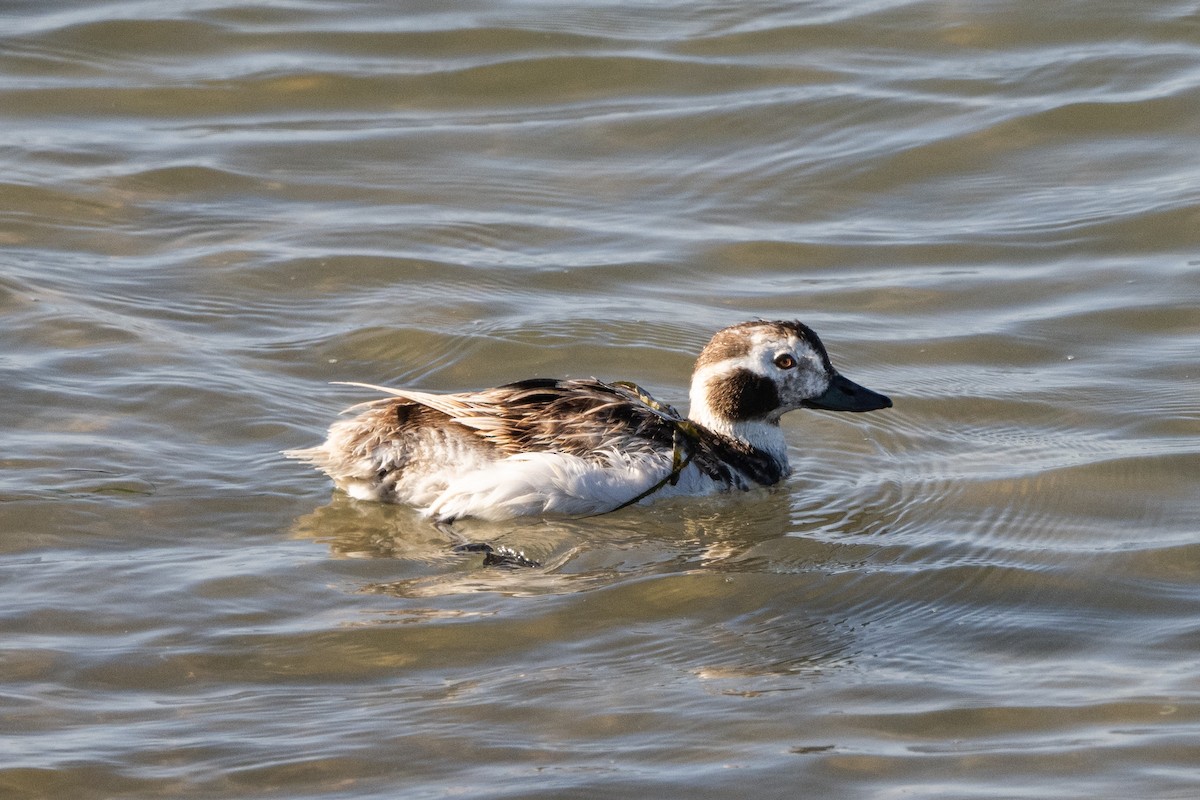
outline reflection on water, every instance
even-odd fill
[[[474,591],[488,584],[478,582],[492,576],[501,584],[526,593],[543,590],[573,592],[621,579],[630,579],[693,568],[725,570],[761,567],[753,555],[755,547],[782,536],[789,523],[788,497],[779,491],[759,490],[744,496],[674,500],[598,517],[527,519],[493,522],[463,519],[444,531],[411,509],[387,504],[361,503],[336,492],[331,502],[298,519],[293,528],[295,536],[324,543],[334,555],[346,558],[385,558],[398,560],[397,569],[433,567],[429,588],[421,588],[422,593],[436,592],[441,583],[449,594],[463,589],[456,581],[464,569],[470,576],[469,590]],[[503,570],[478,570],[482,555],[454,551],[452,546],[462,541],[504,545],[523,552],[543,565],[506,580]],[[407,583],[395,583],[388,588],[403,596]]]
[[[68,2],[10,3],[0,30],[0,315],[0,635],[1,796],[10,797],[742,797],[747,793],[833,797],[1193,797],[1200,751],[1195,655],[1200,626],[1200,410],[1193,390],[1200,342],[1200,163],[1195,158],[1200,60],[1194,3],[1054,5],[940,3],[770,4],[482,3],[454,8],[389,4]],[[352,502],[278,451],[311,443],[355,393],[329,382],[347,380],[453,392],[535,376],[627,379],[682,407],[694,356],[717,327],[753,318],[800,318],[822,332],[837,364],[896,401],[888,414],[849,420],[803,411],[784,418],[796,475],[777,489],[736,498],[668,501],[591,519],[461,524],[462,535],[527,551],[541,569],[487,570],[409,509]]]

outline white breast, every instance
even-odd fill
[[[671,470],[671,453],[632,456],[614,450],[603,453],[603,461],[552,452],[529,453],[511,456],[465,473],[455,470],[452,476],[446,475],[445,489],[428,503],[416,502],[426,514],[442,520],[468,516],[489,520],[498,520],[527,515],[556,515],[583,516],[607,512],[627,502],[661,481]],[[687,467],[675,486],[665,485],[646,500],[679,494],[707,494],[723,489],[694,467]]]

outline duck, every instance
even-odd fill
[[[678,495],[699,496],[774,486],[790,474],[787,445],[780,423],[781,416],[798,408],[840,412],[868,412],[892,407],[891,399],[843,377],[833,366],[825,346],[814,330],[799,321],[754,320],[719,329],[698,355],[691,379],[687,417],[632,382],[588,379],[529,379],[479,391],[445,394],[349,383],[384,395],[346,409],[354,416],[332,423],[322,445],[283,453],[325,473],[338,488],[354,499],[404,504],[443,526],[465,517],[493,521],[530,516],[593,516]]]

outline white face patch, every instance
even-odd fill
[[[821,395],[828,389],[832,376],[827,369],[822,354],[806,340],[794,335],[781,336],[775,329],[762,329],[751,332],[751,350],[744,365],[756,373],[770,378],[776,383],[779,394],[781,412],[799,407],[802,401]],[[789,369],[779,367],[775,361],[783,354],[794,356],[797,364]]]
[[[788,338],[790,349],[786,351],[795,357],[797,362],[796,366],[790,369],[782,369],[775,364],[773,357],[769,363],[779,377],[781,402],[789,408],[799,407],[801,401],[822,395],[828,388],[833,377],[828,370],[823,356],[808,342],[793,336]]]

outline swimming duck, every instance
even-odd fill
[[[577,380],[532,379],[471,393],[440,394],[356,384],[388,395],[350,408],[358,415],[333,424],[321,446],[285,453],[327,473],[338,487],[354,498],[408,504],[442,524],[463,517],[497,520],[526,515],[595,515],[668,495],[700,495],[774,485],[790,473],[786,443],[778,422],[784,413],[800,408],[862,412],[892,407],[891,399],[850,381],[835,370],[818,335],[798,321],[750,321],[719,330],[699,354],[691,380],[689,415],[685,418],[632,383]]]

